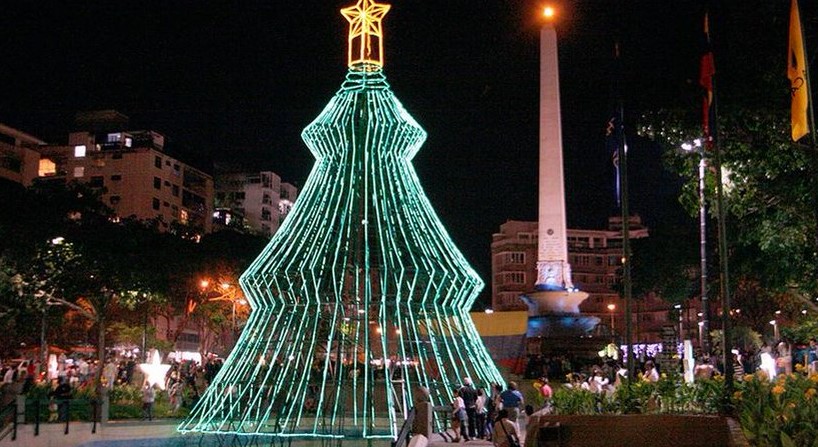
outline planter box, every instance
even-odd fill
[[[734,424],[729,419],[718,416],[678,415],[632,415],[564,416],[546,415],[540,416],[532,415],[527,426],[526,447],[546,447],[550,446],[573,447],[593,446],[598,447],[637,447],[641,446],[652,447],[735,447],[748,445],[739,432],[738,440]],[[544,435],[543,439],[539,439],[539,429],[543,427],[550,427]],[[553,428],[558,423],[560,428]]]

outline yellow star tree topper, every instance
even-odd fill
[[[382,20],[392,5],[377,3],[373,0],[359,0],[355,5],[341,9],[341,13],[350,23],[348,38],[348,64],[349,68],[368,71],[379,69],[383,66],[383,41]]]

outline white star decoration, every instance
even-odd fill
[[[161,356],[157,350],[153,348],[148,357],[148,363],[140,364],[140,369],[145,375],[145,382],[150,386],[158,385],[160,389],[165,390],[165,377],[171,365],[167,364],[161,364]]]

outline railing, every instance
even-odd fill
[[[391,443],[391,447],[402,447],[407,446],[409,442],[411,437],[413,427],[416,414],[415,408],[414,407],[409,410],[406,419],[397,435],[396,439]]]
[[[437,428],[439,432],[446,432],[449,428],[450,418],[451,420],[452,409],[451,405],[441,405],[432,407],[434,418],[433,422],[436,430]]]
[[[45,422],[53,422],[64,423],[64,434],[69,434],[70,424],[73,414],[75,419],[88,420],[92,422],[92,433],[96,433],[98,424],[100,417],[100,407],[97,400],[79,399],[62,399],[50,400],[34,399],[26,402],[25,417],[25,422],[34,424],[34,436],[39,436],[40,425],[43,421],[43,415],[48,415]]]
[[[17,437],[17,422],[16,403],[12,402],[4,407],[0,411],[0,442],[11,433],[11,440],[14,441]]]

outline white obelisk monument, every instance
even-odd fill
[[[545,8],[546,21],[541,30],[540,118],[539,150],[538,253],[536,291],[523,297],[529,307],[529,316],[549,314],[579,313],[579,305],[589,294],[575,290],[572,282],[567,245],[564,177],[560,103],[558,55],[556,30],[551,19],[554,13],[551,8]]]

